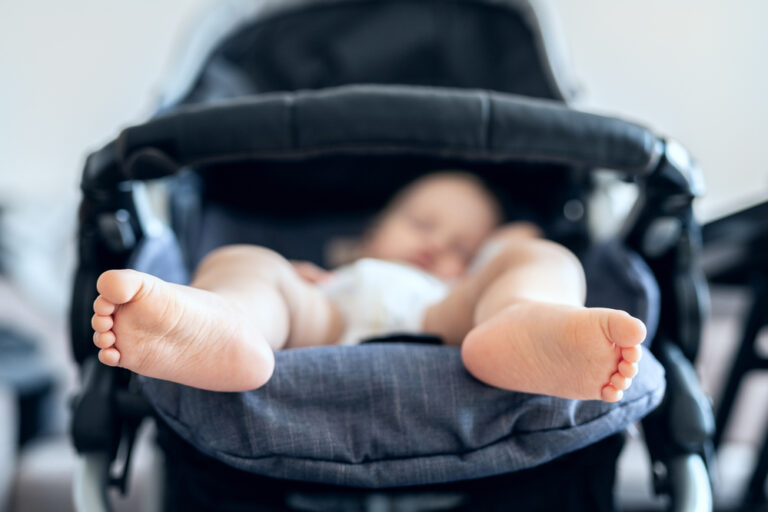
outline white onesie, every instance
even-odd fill
[[[320,289],[336,304],[345,319],[346,328],[338,344],[351,345],[368,338],[398,333],[415,334],[423,332],[423,320],[428,307],[444,298],[448,293],[449,285],[435,277],[417,268],[397,263],[369,258],[365,258],[335,270],[332,277],[319,285]]]

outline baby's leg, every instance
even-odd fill
[[[258,247],[241,245],[225,247],[212,252],[200,264],[190,286],[171,284],[150,275],[130,270],[111,270],[103,273],[96,284],[100,294],[94,304],[94,343],[100,348],[99,359],[107,365],[124,367],[140,374],[216,391],[242,391],[259,387],[268,381],[274,368],[273,349],[331,343],[339,336],[343,326],[336,310],[317,289],[300,279],[286,260],[272,251]]]
[[[430,308],[425,319],[425,329],[440,333],[448,342],[461,343],[463,360],[468,370],[478,379],[494,386],[519,391],[579,399],[620,400],[637,371],[637,363],[641,354],[639,346],[645,336],[645,326],[638,320],[619,310],[584,307],[585,287],[582,267],[577,259],[562,246],[543,240],[527,240],[511,245],[484,268],[460,282],[444,301]]]

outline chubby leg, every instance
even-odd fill
[[[578,399],[600,399],[611,402],[620,400],[636,373],[641,351],[639,345],[645,338],[645,327],[642,322],[619,310],[584,307],[585,286],[582,268],[577,259],[563,247],[548,241],[531,239],[511,244],[486,266],[458,283],[447,298],[427,311],[424,329],[441,334],[447,343],[461,344],[463,361],[469,372],[483,382],[506,389]]]
[[[107,365],[124,367],[140,374],[216,391],[242,391],[259,387],[268,381],[274,369],[273,349],[333,343],[344,327],[336,310],[316,288],[300,279],[286,260],[272,251],[260,247],[240,245],[224,247],[212,252],[200,263],[190,287],[165,282],[153,276],[131,270],[111,270],[103,273],[96,284],[100,294],[94,304],[94,343],[100,348],[99,359]]]

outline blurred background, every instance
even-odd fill
[[[210,0],[108,2],[93,0],[17,2],[0,0],[0,313],[0,331],[9,341],[0,344],[0,366],[21,368],[11,361],[36,361],[13,381],[23,383],[6,392],[0,380],[0,509],[20,510],[35,482],[57,481],[64,489],[75,458],[66,441],[67,400],[76,384],[76,373],[70,360],[66,335],[66,318],[74,260],[78,181],[85,155],[114,137],[122,127],[143,121],[154,112],[159,89],[183,43],[182,34],[200,15]],[[702,223],[768,199],[768,150],[764,125],[768,115],[768,68],[764,64],[768,35],[763,25],[768,17],[768,3],[758,0],[723,2],[715,0],[648,1],[637,3],[603,0],[552,0],[548,4],[570,53],[572,69],[580,87],[577,107],[635,120],[682,142],[700,162],[709,190],[695,210]],[[748,471],[768,417],[768,386],[761,376],[748,382],[745,397],[726,436],[730,449],[721,456],[722,483],[719,500],[729,500]],[[716,398],[737,342],[746,298],[737,289],[719,289],[698,368],[707,390]],[[12,403],[21,392],[42,399],[42,419],[26,434],[4,403]],[[650,492],[647,476],[637,485],[631,468],[624,468],[620,484],[630,488],[625,494],[628,506],[646,500]],[[26,436],[23,450],[16,449],[18,435]]]

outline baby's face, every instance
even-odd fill
[[[459,177],[438,175],[419,182],[406,191],[402,199],[389,209],[368,237],[363,247],[363,256],[412,264],[442,279],[454,279],[463,274],[480,246],[498,222],[497,213],[487,192],[471,181]]]

